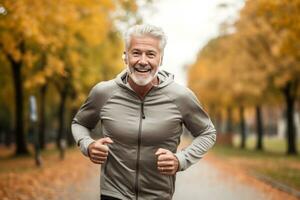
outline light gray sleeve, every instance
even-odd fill
[[[103,100],[101,93],[102,93],[102,84],[100,83],[93,87],[84,104],[82,105],[77,113],[73,119],[71,127],[72,133],[77,145],[80,147],[82,153],[86,156],[88,156],[88,146],[95,140],[90,137],[91,130],[95,127],[97,123],[100,119],[100,111]]]
[[[180,151],[175,154],[179,161],[180,167],[179,171],[185,170],[193,164],[199,161],[210,148],[215,144],[216,138],[216,131],[207,113],[204,111],[195,95],[191,92],[193,91],[187,90],[186,94],[179,97],[178,101],[178,105],[182,115],[184,124],[194,137],[195,137],[190,145],[186,148]]]
[[[87,128],[75,122],[73,122],[71,127],[72,133],[76,142],[76,143],[80,148],[81,152],[86,156],[90,156],[88,154],[88,146],[95,141],[91,138],[90,134],[90,130]]]

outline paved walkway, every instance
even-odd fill
[[[254,186],[246,185],[235,178],[227,174],[219,169],[215,167],[209,162],[204,159],[183,172],[177,173],[176,189],[173,200],[202,200],[206,199],[213,200],[269,200],[267,195],[256,189]],[[97,168],[94,168],[95,174],[90,179],[85,182],[81,184],[80,189],[70,189],[70,191],[73,191],[71,196],[75,199],[84,200],[99,200],[99,172]]]
[[[210,163],[204,159],[198,163],[192,166],[188,170],[181,172],[177,173],[176,189],[173,200],[206,200],[204,199],[215,200],[268,200],[269,198],[263,193],[252,186],[242,183],[231,175],[227,175],[225,171],[221,171]]]

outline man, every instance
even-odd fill
[[[75,139],[84,155],[88,156],[93,163],[101,164],[101,200],[118,199],[127,200],[131,199],[140,200],[168,200],[173,198],[176,172],[184,170],[199,160],[216,141],[216,131],[211,121],[199,104],[198,100],[190,90],[174,82],[172,74],[158,69],[163,59],[163,55],[166,42],[166,37],[162,29],[151,25],[136,25],[129,29],[125,36],[126,51],[124,53],[124,61],[127,68],[114,79],[97,84],[91,91],[87,99],[74,118],[72,125],[72,131]],[[195,138],[190,146],[180,152],[176,152],[184,124]],[[90,137],[90,130],[94,128],[100,120],[103,138],[95,141]]]

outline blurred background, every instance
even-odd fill
[[[265,185],[256,187],[262,193],[270,196],[254,197],[258,199],[295,199],[300,198],[300,36],[300,0],[213,0],[209,1],[185,0],[68,0],[64,1],[54,0],[0,0],[0,195],[0,199],[94,199],[94,195],[99,193],[97,178],[92,183],[85,178],[99,173],[97,168],[81,155],[75,144],[70,131],[70,126],[72,118],[86,98],[90,90],[96,83],[113,78],[123,69],[123,62],[121,58],[124,48],[122,35],[131,24],[148,23],[163,27],[168,37],[162,68],[174,74],[176,81],[192,89],[212,119],[218,131],[217,143],[205,160],[220,171],[241,170],[241,174],[260,181]],[[244,196],[216,197],[211,199],[248,199]],[[87,188],[74,184],[81,181],[86,181]],[[231,180],[237,185],[242,184],[248,185],[250,181],[242,182]],[[190,141],[188,136],[183,138],[183,143]],[[91,191],[91,183],[95,189]],[[180,199],[180,193],[175,198]]]

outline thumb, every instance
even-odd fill
[[[164,154],[167,154],[168,150],[167,149],[159,148],[155,153],[156,157],[157,156]]]
[[[102,139],[101,142],[101,143],[105,145],[108,144],[112,144],[113,142],[113,140],[111,138],[107,137],[106,137]]]

